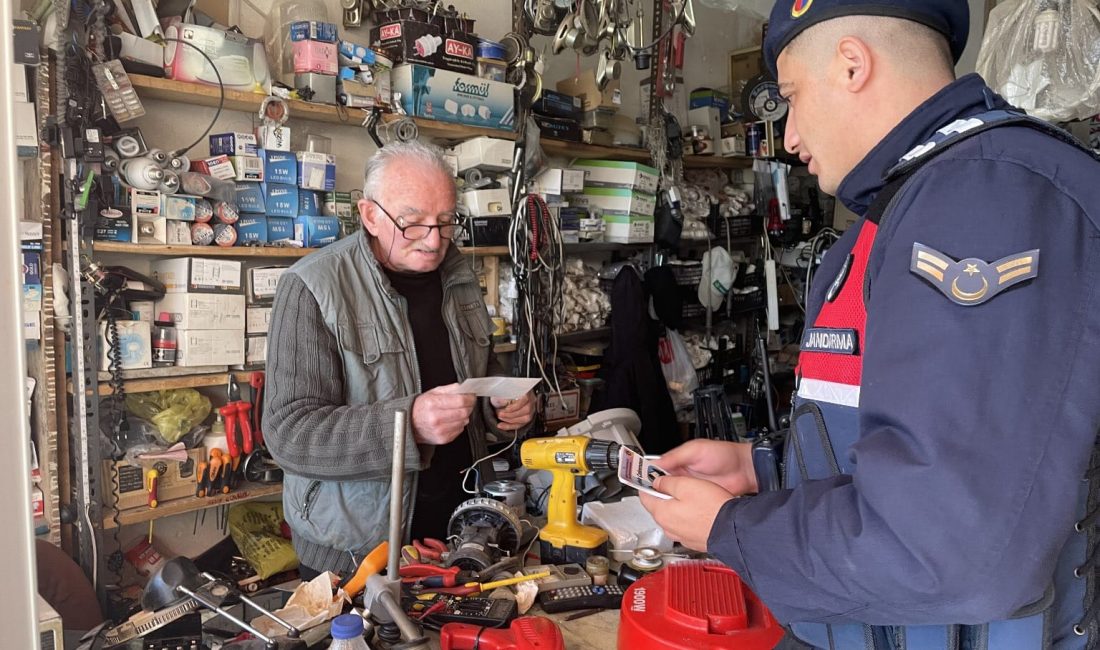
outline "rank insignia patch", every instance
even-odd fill
[[[969,258],[957,261],[948,256],[920,243],[913,243],[910,271],[927,281],[952,301],[963,306],[975,306],[985,303],[1008,288],[1037,277],[1040,250],[1036,249],[1007,256],[991,263],[975,258]]]

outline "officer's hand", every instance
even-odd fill
[[[516,430],[528,424],[533,419],[535,411],[535,400],[532,393],[528,392],[518,399],[510,400],[499,398],[491,398],[490,403],[494,407],[500,430],[507,431]]]
[[[453,441],[467,426],[477,398],[473,395],[453,393],[458,384],[438,387],[423,393],[415,398],[412,409],[412,423],[414,438],[417,442],[440,445]]]
[[[673,476],[688,476],[709,481],[716,484],[732,495],[738,496],[757,492],[758,488],[752,460],[751,443],[737,443],[698,439],[688,442],[664,454],[653,463]]]
[[[691,549],[706,552],[708,538],[714,522],[722,506],[734,496],[713,482],[685,476],[664,476],[654,481],[654,489],[672,496],[672,499],[662,499],[642,492],[638,493],[642,504],[646,508],[669,537]]]

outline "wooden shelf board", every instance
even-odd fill
[[[516,351],[517,347],[517,343],[512,343],[499,343],[494,346],[494,352],[499,354],[500,353],[507,353]]]
[[[684,157],[684,168],[717,168],[736,169],[753,167],[752,166],[755,159],[750,157],[697,156],[693,155]]]
[[[606,326],[589,330],[584,330],[567,333],[559,334],[558,337],[559,344],[566,343],[573,343],[601,338],[610,336],[611,330],[610,326]]]
[[[156,508],[143,507],[120,511],[118,516],[119,522],[123,526],[141,523],[170,516],[178,515],[223,505],[246,502],[267,496],[282,494],[282,484],[267,485],[261,484],[243,484],[231,493],[207,498],[187,497],[163,503]],[[103,522],[103,529],[111,529],[116,526],[108,506]]]
[[[606,242],[593,242],[589,243],[569,243],[563,244],[565,253],[593,253],[624,250],[632,250],[653,247],[654,243],[628,243]]]
[[[121,253],[160,256],[232,257],[265,258],[299,258],[320,250],[319,248],[255,247],[180,246],[170,245],[135,244],[123,242],[94,241],[93,250],[99,253]],[[498,246],[496,247],[458,247],[460,252],[477,256],[488,256],[509,255],[508,246]]]
[[[611,147],[596,145],[592,145],[568,141],[552,139],[543,137],[540,143],[548,155],[572,158],[602,158],[621,159],[647,163],[650,161],[650,154],[647,149],[632,147]]]
[[[147,98],[217,108],[219,101],[220,93],[217,87],[133,74],[129,77],[142,98]],[[297,100],[288,100],[290,118],[359,127],[366,113],[360,109],[313,103]],[[461,139],[481,135],[508,138],[514,135],[511,131],[507,131],[466,126],[419,118],[414,118],[420,132],[427,137],[447,139]],[[257,113],[265,95],[226,89],[223,110]],[[386,114],[383,119],[389,121],[400,119],[398,115]]]

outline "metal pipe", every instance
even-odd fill
[[[195,600],[205,607],[213,611],[234,623],[263,641],[269,646],[274,646],[275,642],[270,638],[264,635],[247,623],[231,614],[215,603],[207,599],[196,591],[181,585],[177,585],[176,590]]]
[[[400,551],[403,540],[403,497],[405,440],[407,413],[403,410],[397,410],[394,417],[394,432],[390,503],[389,541],[387,571],[388,578],[392,581],[399,580],[399,569]]]
[[[772,386],[767,348],[764,334],[760,331],[757,338],[757,348],[760,359],[764,382],[764,388],[768,413],[768,418],[769,426],[772,432],[778,431],[778,427],[772,395]]]
[[[288,630],[288,636],[291,638],[299,638],[300,634],[300,630],[286,622],[270,611],[256,603],[255,601],[247,597],[242,593],[238,593],[238,597],[245,603],[272,619],[274,622]],[[209,573],[204,572],[202,576],[212,581],[217,581],[216,577]]]
[[[380,602],[390,615],[392,620],[398,627],[406,643],[419,642],[426,643],[427,640],[422,635],[420,630],[412,623],[393,594],[386,590],[378,595],[377,602]]]

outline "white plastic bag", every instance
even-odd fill
[[[991,12],[977,63],[977,70],[991,87],[1012,104],[1039,118],[1055,122],[1086,119],[1100,112],[1100,13],[1094,0],[1009,0],[1000,4]]]
[[[698,377],[689,352],[682,336],[677,331],[669,329],[660,341],[658,352],[664,377],[675,407],[679,410],[689,407],[693,404],[693,391],[699,387]]]

